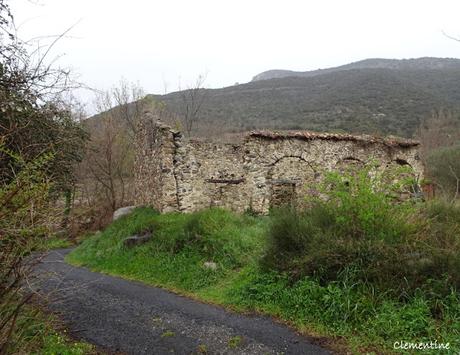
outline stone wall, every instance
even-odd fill
[[[136,205],[146,205],[151,206],[160,211],[166,212],[178,210],[178,197],[177,190],[178,188],[175,176],[175,165],[174,158],[177,153],[177,144],[180,144],[181,138],[180,132],[174,131],[168,126],[162,124],[161,122],[155,121],[156,117],[150,113],[146,113],[144,118],[139,124],[136,136],[135,175],[135,201]]]
[[[151,114],[146,114],[145,120],[141,123],[137,138],[135,181],[136,187],[136,204],[152,206],[162,212],[174,211],[189,212],[213,206],[219,206],[241,212],[249,209],[259,213],[267,213],[270,207],[299,200],[307,194],[314,193],[314,187],[324,172],[334,170],[341,171],[347,167],[363,165],[371,161],[378,162],[378,169],[383,171],[394,165],[409,165],[418,179],[423,177],[423,167],[418,154],[418,142],[393,138],[378,138],[370,136],[360,136],[306,132],[277,132],[261,131],[249,133],[242,144],[222,144],[199,141],[185,140],[181,133],[155,120]]]

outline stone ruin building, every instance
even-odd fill
[[[421,179],[423,175],[423,167],[418,154],[419,142],[397,138],[378,138],[373,136],[324,133],[316,133],[305,131],[254,131],[247,134],[243,142],[239,144],[216,143],[196,140],[186,140],[181,133],[156,120],[154,114],[147,113],[140,124],[136,139],[135,176],[136,205],[149,205],[161,212],[179,211],[190,212],[213,206],[223,207],[239,212],[250,210],[264,215],[271,208],[286,202],[298,199],[309,193],[309,189],[321,179],[322,172],[326,170],[340,170],[350,166],[359,166],[371,161],[379,162],[379,169],[387,169],[392,166],[403,165],[410,166],[416,178]]]

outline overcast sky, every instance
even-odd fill
[[[261,0],[196,0],[128,1],[106,0],[11,0],[11,4],[21,39],[59,34],[75,24],[68,36],[60,41],[54,49],[54,55],[66,54],[58,62],[64,66],[70,66],[81,75],[80,79],[88,85],[100,89],[108,89],[123,77],[132,82],[138,82],[148,93],[163,93],[177,90],[180,80],[183,88],[201,73],[207,72],[206,87],[217,88],[250,81],[254,75],[269,69],[309,70],[339,65],[371,57],[394,58],[411,58],[427,56],[460,58],[460,43],[447,39],[441,32],[460,37],[460,0],[388,0],[382,1],[330,0],[304,1],[284,0],[275,1]]]

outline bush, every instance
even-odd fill
[[[410,201],[395,203],[394,194],[388,193],[402,188],[384,181],[384,176],[369,179],[369,169],[365,168],[357,174],[331,174],[327,176],[322,187],[328,197],[312,201],[307,209],[298,212],[290,209],[273,212],[269,233],[269,244],[262,262],[264,269],[273,269],[288,273],[292,282],[308,275],[314,277],[323,285],[345,279],[349,281],[372,285],[376,290],[388,293],[397,299],[407,299],[413,295],[421,288],[438,296],[449,294],[451,286],[460,288],[460,279],[457,272],[460,266],[459,224],[460,212],[455,206],[417,205]]]

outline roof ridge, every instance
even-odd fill
[[[416,140],[393,136],[382,137],[366,134],[355,135],[347,133],[340,133],[318,132],[303,130],[292,131],[288,130],[284,131],[274,130],[254,130],[248,133],[248,137],[254,137],[273,140],[280,139],[287,139],[291,138],[295,139],[308,140],[318,139],[329,140],[358,141],[372,143],[381,143],[390,146],[397,146],[406,147],[417,146],[421,143]]]

